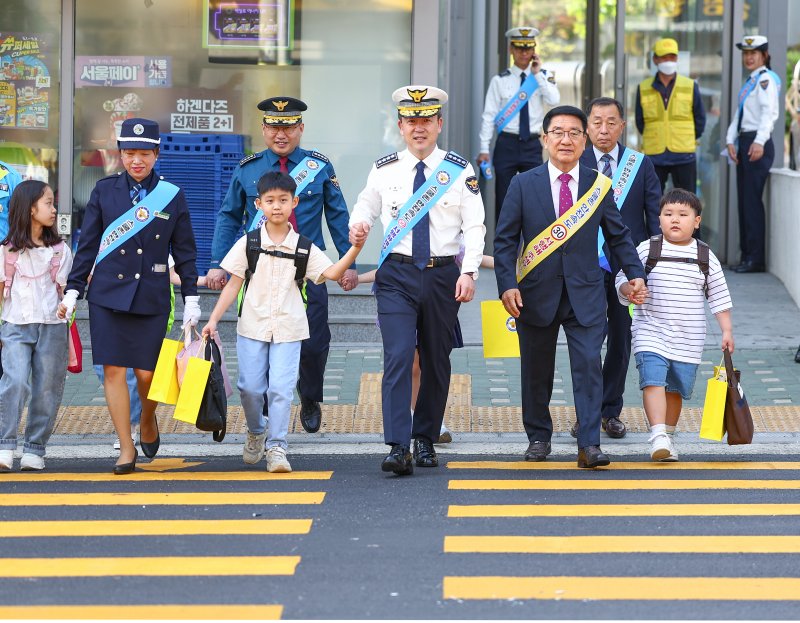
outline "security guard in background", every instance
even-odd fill
[[[384,348],[384,371],[382,385],[382,407],[385,442],[393,448],[382,464],[382,470],[400,475],[413,474],[410,438],[415,437],[413,456],[418,467],[435,467],[439,463],[432,443],[438,439],[448,395],[451,370],[449,355],[453,347],[453,332],[460,304],[472,300],[484,246],[484,209],[472,164],[457,154],[439,149],[436,142],[443,126],[441,107],[447,100],[446,92],[431,86],[412,85],[395,90],[392,97],[398,109],[398,127],[408,149],[377,159],[350,217],[350,238],[354,245],[363,242],[379,216],[385,233],[375,281],[378,313]],[[411,405],[412,369],[415,350],[419,351],[421,381],[412,424]],[[463,234],[464,254],[461,268],[456,262]]]
[[[654,43],[652,60],[658,70],[655,78],[648,78],[641,82],[636,94],[635,107],[636,127],[642,135],[642,152],[651,158],[660,181],[663,194],[667,179],[671,173],[673,186],[695,193],[697,184],[696,156],[695,152],[697,143],[705,128],[706,118],[697,83],[688,77],[677,75],[679,44],[672,38],[661,38]]]
[[[553,75],[541,68],[541,60],[535,52],[538,29],[523,26],[508,30],[505,35],[509,40],[509,50],[514,62],[513,66],[492,78],[486,95],[480,135],[480,152],[477,159],[478,163],[488,162],[490,143],[496,129],[498,133],[494,151],[493,164],[495,179],[495,222],[498,218],[509,185],[514,175],[542,164],[542,146],[540,142],[540,135],[545,105],[554,106],[560,103],[560,95]]]
[[[771,70],[767,38],[759,35],[745,37],[736,45],[742,52],[743,65],[750,73],[739,93],[737,110],[727,131],[726,143],[729,156],[736,164],[739,228],[741,254],[740,263],[732,269],[740,273],[763,272],[765,268],[765,210],[762,196],[774,157],[774,147],[771,135],[779,114],[779,95],[781,82],[776,73]]]
[[[208,288],[219,290],[225,285],[225,273],[218,265],[231,248],[242,225],[248,230],[254,226],[253,220],[259,212],[254,203],[257,196],[257,182],[264,173],[272,171],[290,173],[298,183],[297,195],[299,203],[290,219],[294,229],[312,240],[315,245],[324,250],[325,246],[322,231],[323,211],[333,241],[341,257],[349,250],[348,233],[348,210],[332,165],[325,155],[298,147],[303,133],[302,113],[308,106],[299,99],[282,96],[265,99],[257,105],[263,113],[262,133],[267,149],[244,158],[237,167],[217,218],[212,245],[211,267],[207,274]],[[323,396],[323,380],[331,336],[328,324],[328,297],[326,284],[317,285],[306,282],[307,312],[311,336],[302,344],[298,387],[301,403],[300,417],[303,428],[308,432],[317,432],[321,424],[321,403]],[[358,284],[355,264],[338,283],[348,291]]]

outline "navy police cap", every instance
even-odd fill
[[[264,112],[263,119],[263,124],[268,125],[287,126],[294,125],[302,121],[302,112],[307,110],[307,105],[299,99],[285,96],[278,96],[265,99],[258,104],[258,109]]]
[[[123,121],[121,128],[120,134],[117,140],[119,149],[157,149],[160,144],[160,137],[159,126],[157,122],[148,119],[140,118],[131,118]]]

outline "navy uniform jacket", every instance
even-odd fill
[[[197,295],[196,245],[184,192],[180,191],[162,211],[170,215],[170,219],[154,218],[149,225],[111,252],[95,267],[88,293],[88,301],[106,308],[138,314],[167,314],[170,309],[170,291],[168,257],[171,252],[175,263],[175,269],[181,280],[182,297]],[[108,225],[132,208],[128,175],[123,172],[98,180],[86,206],[79,244],[67,284],[67,289],[75,289],[82,296],[97,256],[102,235]],[[142,184],[151,192],[157,184],[159,177],[152,173]],[[146,206],[147,197],[138,204]]]
[[[609,192],[589,219],[575,234],[535,268],[518,285],[515,271],[520,239],[524,246],[556,221],[547,163],[513,177],[497,225],[494,245],[495,271],[500,295],[510,289],[520,289],[523,302],[519,320],[535,326],[546,326],[553,323],[565,282],[570,302],[578,322],[585,327],[606,321],[606,296],[604,272],[598,264],[597,251],[598,231],[601,227],[613,254],[629,279],[640,277],[644,279],[645,274],[634,245]],[[599,173],[580,165],[577,198],[583,197]]]
[[[299,232],[310,239],[319,248],[325,250],[322,228],[322,217],[323,211],[334,243],[341,257],[350,249],[348,221],[349,213],[332,165],[322,154],[297,147],[288,157],[287,167],[290,173],[307,155],[323,161],[325,165],[317,174],[313,182],[307,185],[300,195],[295,214]],[[256,213],[257,182],[264,173],[280,170],[279,156],[267,149],[243,159],[235,171],[217,218],[213,239],[210,268],[219,268],[219,263],[231,248],[242,225],[248,228]]]
[[[633,244],[636,246],[651,236],[661,234],[659,219],[659,203],[662,196],[660,182],[650,158],[645,155],[642,163],[631,185],[626,199],[620,211],[623,222],[630,231]],[[580,164],[592,169],[599,169],[593,147],[589,144],[580,158]],[[613,263],[613,258],[609,258],[612,264],[612,274],[616,274],[621,268]],[[625,148],[622,144],[618,143],[617,159],[620,158]]]

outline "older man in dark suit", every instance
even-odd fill
[[[551,398],[558,331],[563,326],[567,336],[576,412],[580,426],[578,437],[578,468],[592,468],[609,464],[610,460],[600,449],[600,424],[602,397],[602,378],[600,358],[606,315],[606,298],[603,272],[598,263],[598,232],[602,230],[617,265],[621,266],[638,297],[645,291],[644,271],[628,231],[610,194],[611,181],[607,177],[578,163],[586,143],[587,118],[581,110],[571,106],[559,106],[548,112],[542,123],[550,162],[513,178],[500,215],[494,244],[496,279],[505,309],[517,320],[521,357],[523,423],[529,440],[525,460],[543,461],[551,450],[552,422],[548,406]],[[516,272],[520,239],[524,248]]]

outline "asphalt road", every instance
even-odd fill
[[[377,619],[795,619],[800,617],[800,456],[748,456],[746,462],[721,465],[714,456],[669,465],[618,461],[597,473],[576,470],[574,460],[541,464],[515,463],[516,458],[456,457],[437,469],[418,469],[413,477],[398,478],[379,472],[380,456],[293,456],[294,474],[274,477],[235,458],[159,459],[132,477],[112,477],[109,460],[49,460],[46,473],[0,475],[0,618],[37,617],[172,618],[177,614],[192,618]]]

